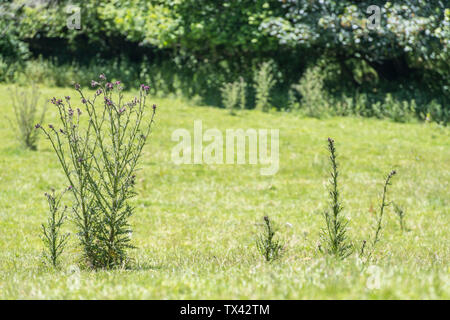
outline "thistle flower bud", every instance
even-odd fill
[[[99,75],[99,79],[104,80],[106,80],[106,77],[103,73]]]
[[[148,85],[141,84],[141,86],[140,86],[142,90],[146,92],[147,94],[150,88]]]
[[[35,125],[35,129],[37,129],[41,128],[41,125],[39,123]]]

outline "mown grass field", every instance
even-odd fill
[[[37,153],[21,147],[5,116],[13,118],[7,86],[0,86],[0,277],[0,299],[335,299],[403,299],[407,298],[450,299],[450,130],[430,123],[401,124],[383,120],[355,118],[330,118],[321,120],[298,117],[292,114],[245,111],[233,117],[223,110],[206,106],[197,106],[178,99],[153,99],[158,106],[157,121],[149,144],[145,147],[137,182],[136,213],[132,219],[134,244],[138,247],[130,252],[133,261],[131,270],[97,271],[80,270],[76,263],[80,253],[73,233],[70,247],[64,255],[61,270],[54,271],[43,266],[41,260],[40,224],[46,220],[47,204],[43,194],[51,188],[63,189],[67,183],[48,141],[41,137]],[[193,132],[193,120],[202,120],[204,129],[217,128],[223,131],[230,128],[280,129],[280,169],[275,176],[261,176],[258,165],[176,165],[171,162],[171,151],[177,142],[171,141],[171,133],[179,127]],[[390,206],[385,217],[383,233],[372,262],[364,268],[356,254],[344,261],[328,259],[318,252],[317,245],[323,221],[321,213],[327,204],[328,158],[325,141],[329,136],[335,138],[341,167],[341,187],[345,214],[349,219],[349,235],[358,247],[373,234],[374,210],[378,209],[384,176],[392,169],[397,169],[389,195],[390,199],[405,208],[407,232],[402,232],[394,212]],[[256,250],[255,237],[263,215],[268,215],[278,223],[280,233],[288,242],[285,257],[273,263],[265,263]],[[43,95],[49,97],[77,94],[71,89],[43,88]],[[50,105],[46,121],[57,126],[56,110]]]

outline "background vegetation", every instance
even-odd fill
[[[106,69],[114,77],[119,78],[131,87],[143,82],[151,82],[153,91],[160,94],[175,93],[198,99],[209,104],[222,105],[220,90],[224,83],[233,83],[241,77],[253,88],[253,79],[263,62],[271,61],[274,65],[273,76],[277,86],[271,92],[272,107],[281,110],[305,109],[309,115],[338,114],[356,114],[366,116],[387,117],[406,122],[411,116],[448,123],[450,94],[450,9],[445,1],[408,0],[402,1],[357,1],[243,0],[216,1],[210,0],[115,0],[111,1],[91,0],[80,2],[81,14],[81,30],[69,30],[66,25],[69,15],[65,10],[69,1],[59,0],[32,1],[15,0],[2,3],[0,51],[0,81],[26,81],[32,79],[52,85],[64,86],[75,78],[84,85]],[[311,99],[301,90],[292,89],[306,74],[308,81],[315,80],[320,81],[319,85],[311,84],[320,91],[321,101],[314,101],[320,110],[311,110]],[[374,4],[381,6],[380,27],[374,30],[367,29],[367,7]],[[248,107],[253,108],[257,103],[255,99],[256,91],[248,89]],[[321,76],[312,77],[311,69]]]

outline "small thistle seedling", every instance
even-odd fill
[[[19,90],[17,87],[10,93],[15,117],[13,126],[15,127],[20,141],[25,147],[31,150],[37,150],[37,144],[39,136],[37,132],[34,130],[34,126],[37,120],[41,122],[44,121],[46,110],[46,105],[45,103],[39,118],[37,118],[38,114],[38,103],[41,95],[36,84],[33,84],[31,88],[27,90]]]
[[[150,119],[144,121],[144,115],[147,109],[146,101],[150,86],[141,85],[139,96],[127,102],[123,98],[121,82],[107,82],[105,74],[101,74],[98,82],[93,80],[91,86],[97,90],[93,98],[88,98],[84,95],[79,84],[75,84],[75,89],[79,93],[83,110],[73,107],[71,96],[66,96],[65,100],[53,98],[52,102],[57,108],[59,113],[61,128],[57,129],[51,124],[48,131],[39,124],[35,125],[37,129],[41,129],[50,141],[68,181],[76,203],[74,210],[79,239],[83,248],[86,265],[93,268],[104,268],[109,269],[122,266],[127,262],[126,250],[133,247],[130,243],[131,228],[129,224],[129,219],[134,210],[128,200],[136,195],[134,190],[136,169],[144,146],[151,131],[156,109],[155,104]],[[81,119],[84,113],[88,115],[86,120]]]
[[[402,232],[407,230],[405,223],[405,214],[406,216],[405,210],[395,203],[393,203],[394,211],[396,214],[399,220],[400,227]]]
[[[69,235],[68,233],[63,234],[61,231],[62,226],[66,219],[66,213],[67,207],[65,206],[62,210],[60,206],[61,200],[64,193],[56,196],[54,191],[51,193],[45,193],[49,207],[49,216],[46,225],[42,223],[42,234],[41,238],[44,245],[44,250],[43,255],[47,262],[55,268],[57,268],[59,264],[59,259],[65,248]]]
[[[330,254],[343,259],[349,256],[352,252],[352,247],[347,238],[347,228],[348,222],[342,214],[342,209],[338,187],[338,179],[339,173],[338,168],[338,164],[336,160],[337,157],[334,140],[328,137],[328,150],[330,154],[331,171],[330,174],[331,175],[329,191],[330,201],[330,211],[325,210],[323,214],[326,223],[326,227],[322,229],[321,237],[323,242],[326,244],[324,249],[326,253]]]
[[[281,257],[284,249],[284,241],[277,239],[275,239],[275,235],[276,231],[273,226],[268,216],[264,216],[264,228],[262,233],[258,237],[256,241],[257,249],[263,256],[267,262],[273,261]]]
[[[256,109],[266,112],[270,110],[271,105],[270,104],[270,92],[276,83],[276,81],[273,75],[274,71],[273,63],[269,62],[264,62],[254,76],[254,86],[256,93],[255,100],[256,98]]]

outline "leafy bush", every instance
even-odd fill
[[[134,247],[130,244],[131,229],[129,219],[135,209],[129,204],[129,199],[135,196],[134,188],[136,167],[150,132],[156,109],[154,104],[151,119],[147,122],[144,118],[149,87],[141,84],[139,96],[126,103],[123,98],[121,81],[106,82],[106,77],[101,73],[99,82],[93,80],[91,86],[98,89],[91,99],[85,96],[79,84],[75,84],[75,88],[79,94],[84,111],[78,108],[75,110],[70,96],[65,96],[65,101],[53,97],[52,102],[58,108],[61,128],[57,129],[51,124],[48,130],[37,124],[50,141],[62,167],[76,201],[74,211],[76,224],[80,241],[83,248],[85,261],[87,265],[93,268],[113,268],[123,266],[127,263],[126,249]],[[83,121],[83,113],[87,114],[87,119]]]
[[[230,114],[234,114],[234,110],[237,106],[239,102],[240,96],[240,86],[239,82],[234,82],[232,83],[225,83],[221,89],[222,96],[222,100],[225,107],[230,113]]]
[[[17,87],[11,92],[11,99],[15,116],[15,121],[14,126],[16,129],[19,139],[24,146],[32,150],[37,150],[38,134],[34,129],[34,125],[38,121],[37,117],[40,94],[37,85],[33,84],[31,88],[27,90],[22,90]],[[44,105],[39,119],[41,123],[44,120],[46,111],[46,105]]]
[[[241,76],[239,80],[232,83],[226,83],[222,86],[221,90],[222,96],[222,102],[226,109],[232,114],[234,113],[234,109],[239,106],[241,109],[245,109],[246,103],[246,83]]]
[[[386,96],[385,101],[383,105],[382,114],[386,117],[392,119],[397,122],[405,122],[410,121],[414,117],[416,109],[417,109],[415,101],[413,99],[411,102],[405,101],[398,101],[393,99],[392,95],[388,93]]]
[[[301,108],[306,115],[313,117],[320,117],[329,110],[329,104],[327,98],[327,94],[324,88],[324,75],[319,67],[312,68],[308,68],[300,80],[298,84],[291,86],[302,96],[301,103]]]
[[[272,89],[276,82],[274,75],[274,68],[273,63],[269,62],[264,62],[254,76],[254,88],[256,92],[255,101],[256,106],[255,107],[256,109],[267,112],[271,109],[270,98],[270,93]]]

